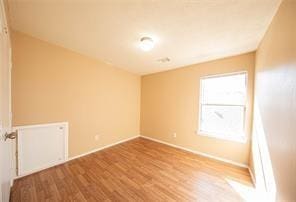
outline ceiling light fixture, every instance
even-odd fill
[[[140,44],[140,48],[144,51],[150,51],[154,46],[154,41],[149,37],[143,37],[142,39],[141,37]]]

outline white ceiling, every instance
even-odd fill
[[[256,49],[279,5],[281,0],[9,0],[9,11],[12,28],[44,40],[92,57],[97,58],[120,68],[139,74],[145,74],[157,72],[192,64],[253,51]],[[154,49],[149,52],[144,52],[139,49],[139,41],[144,35],[153,38],[156,42]],[[162,63],[157,60],[166,57],[170,58],[170,62]]]

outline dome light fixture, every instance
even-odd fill
[[[140,41],[140,48],[144,51],[150,51],[154,46],[154,41],[149,37],[142,37]]]

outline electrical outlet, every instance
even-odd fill
[[[173,137],[176,138],[177,136],[177,134],[175,133],[173,133]]]
[[[95,141],[98,141],[99,139],[99,135],[95,135],[94,139],[95,137]]]

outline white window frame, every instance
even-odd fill
[[[238,71],[240,72],[235,72],[218,74],[212,75],[204,76],[200,78],[200,82],[199,101],[199,108],[198,127],[198,135],[203,136],[225,140],[233,141],[242,143],[246,143],[246,139],[247,141],[245,126],[246,128],[246,113],[247,109],[248,91],[248,72],[246,71]],[[202,112],[201,114],[202,105],[221,106],[240,106],[244,108],[243,121],[243,132],[242,136],[234,137],[225,136],[225,135],[208,131],[202,131],[201,128],[201,118]],[[244,105],[228,104],[206,104],[202,103],[203,101],[203,91],[202,80],[210,78],[216,78],[235,75],[239,75],[241,74],[245,74],[246,81],[246,99]]]

